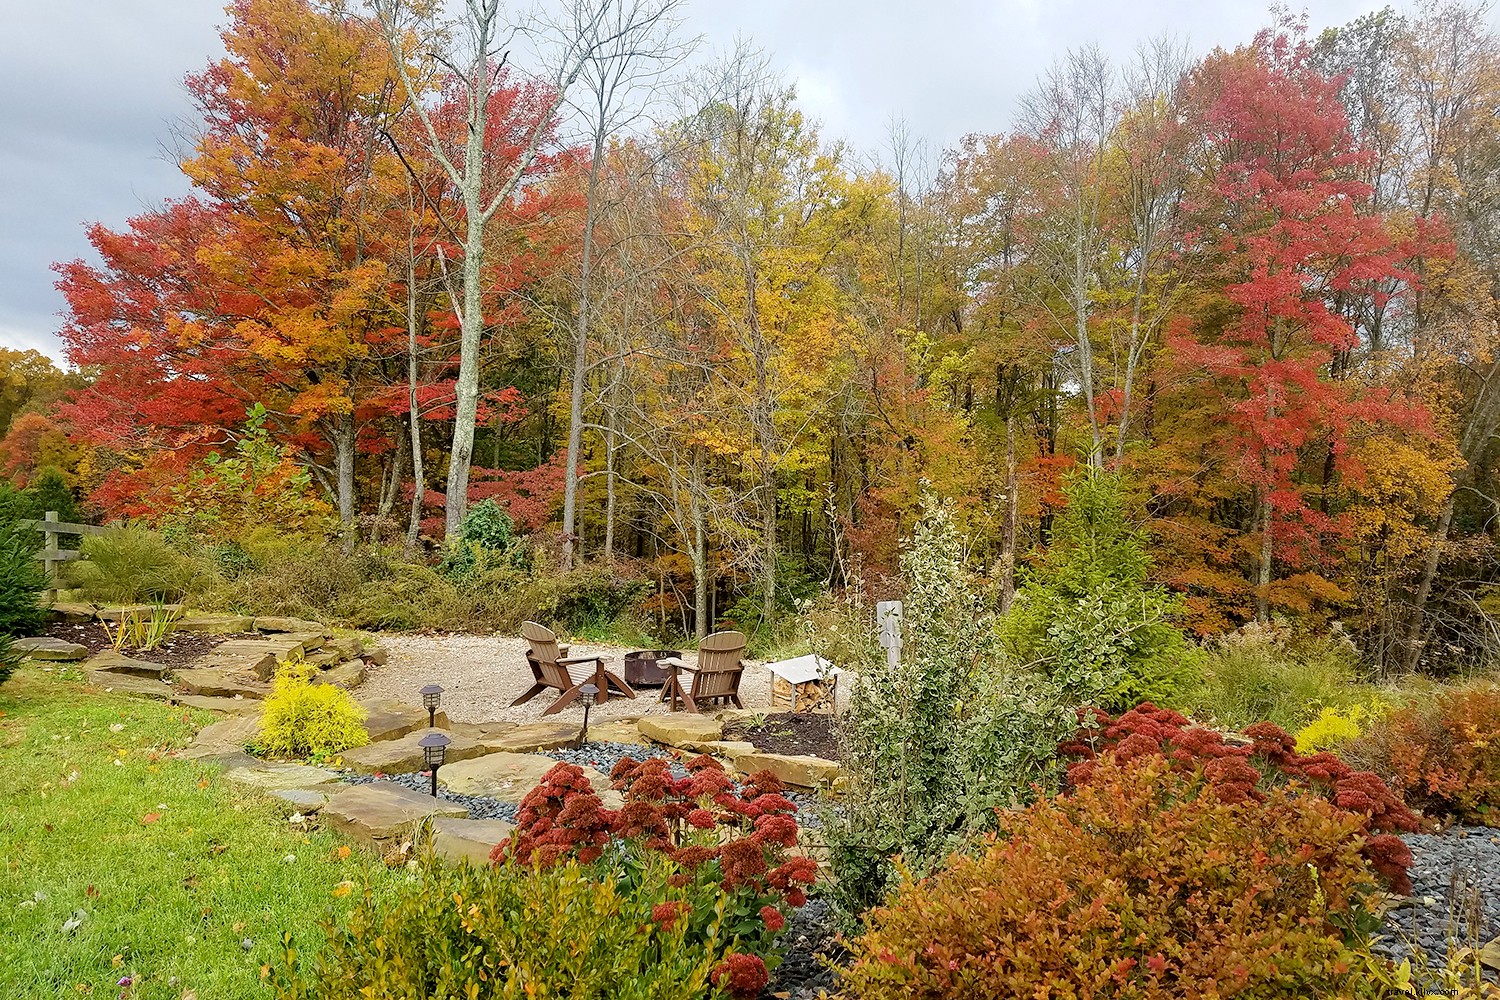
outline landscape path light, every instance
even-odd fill
[[[422,748],[424,762],[430,772],[431,778],[431,797],[437,797],[438,770],[445,761],[447,747],[451,740],[441,732],[433,731],[423,736],[419,741],[418,745]]]
[[[435,713],[440,704],[443,688],[434,682],[421,688],[422,703],[429,713],[429,728],[435,728]]]
[[[590,708],[599,690],[596,685],[589,683],[581,686],[580,693],[584,700],[584,717],[579,739],[580,748],[588,742],[588,727]]]

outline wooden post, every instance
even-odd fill
[[[55,584],[57,563],[53,556],[60,548],[58,532],[53,528],[43,525],[44,541],[42,558],[48,586],[46,593],[47,601],[49,606],[56,603],[57,591]],[[58,523],[60,517],[58,511],[50,510],[44,513],[44,522]]]

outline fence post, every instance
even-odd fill
[[[50,556],[60,548],[59,534],[53,529],[44,525],[42,527],[44,535],[43,560],[48,587],[46,594],[49,606],[56,603],[57,591],[55,585],[57,561]],[[59,522],[59,511],[50,510],[44,513],[44,522]]]

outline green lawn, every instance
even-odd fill
[[[278,962],[282,930],[293,930],[304,948],[314,940],[316,924],[342,902],[341,881],[387,883],[394,877],[363,851],[345,852],[334,834],[297,832],[268,800],[215,779],[216,768],[168,758],[166,752],[185,743],[209,716],[151,702],[99,693],[79,682],[27,667],[0,689],[0,998],[119,997],[121,977],[132,975],[131,1000],[228,1000],[271,995],[263,980],[264,966]],[[63,928],[77,910],[86,916],[74,931]]]

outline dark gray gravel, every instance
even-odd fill
[[[1451,942],[1461,947],[1474,943],[1481,946],[1500,935],[1500,828],[1454,826],[1438,834],[1410,834],[1402,836],[1415,857],[1409,874],[1414,888],[1411,900],[1388,915],[1375,949],[1395,958],[1414,957],[1419,950],[1430,967],[1440,967],[1446,959]]]
[[[518,811],[514,804],[483,796],[473,796],[454,793],[440,787],[438,791],[438,799],[461,805],[468,809],[470,819],[498,819],[514,822]],[[379,780],[371,775],[365,775],[348,772],[341,777],[344,782],[350,784],[366,784],[378,780],[385,781],[426,794],[431,791],[430,777],[424,772],[382,776]]]
[[[793,911],[780,939],[783,950],[783,961],[772,973],[770,982],[762,994],[763,998],[786,998],[790,1000],[816,1000],[821,991],[832,990],[835,976],[827,963],[841,961],[846,953],[836,940],[830,903],[815,897],[800,909]]]

